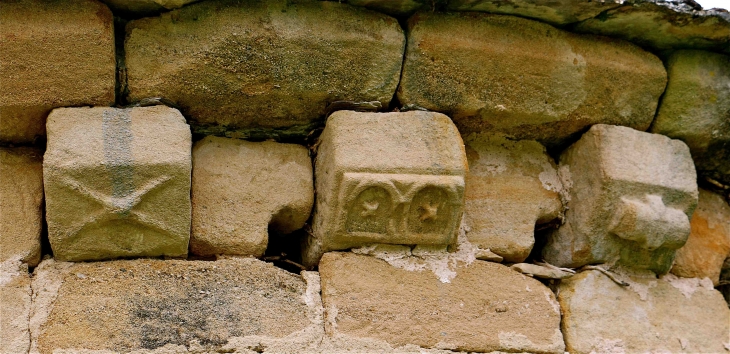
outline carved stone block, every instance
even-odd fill
[[[56,259],[67,261],[92,260],[140,256],[183,256],[187,254],[191,217],[190,191],[191,159],[191,132],[184,118],[177,110],[163,106],[126,109],[104,108],[63,108],[52,111],[47,122],[48,144],[43,165],[49,239]]]
[[[684,245],[690,232],[689,218],[697,204],[698,192],[694,167],[688,148],[683,142],[660,135],[641,132],[626,127],[595,125],[561,155],[559,173],[566,191],[567,208],[565,224],[551,235],[543,252],[544,259],[555,265],[573,267],[598,263],[617,263],[625,266],[665,273],[669,270],[676,250]]]
[[[456,128],[449,118],[442,114],[418,111],[402,113],[358,113],[350,111],[340,111],[330,116],[322,136],[315,165],[317,200],[313,225],[313,235],[305,242],[304,261],[308,265],[316,264],[323,253],[330,250],[339,250],[374,243],[447,245],[452,243],[461,218],[464,200],[464,178],[467,168],[463,142]]]

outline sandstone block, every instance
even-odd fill
[[[241,3],[237,1],[222,0],[202,2],[152,18],[146,18],[130,22],[127,28],[128,37],[125,43],[129,98],[132,102],[147,97],[164,97],[177,104],[196,129],[240,130],[253,129],[285,128],[298,129],[322,118],[329,103],[340,100],[355,101],[377,101],[386,108],[394,94],[400,75],[405,37],[396,19],[364,9],[334,2],[302,2],[294,4],[284,0]]]
[[[544,0],[449,0],[447,8],[452,11],[475,11],[524,17],[538,20],[555,25],[562,25],[576,22],[588,19],[597,16],[602,12],[614,8],[619,7],[621,3],[611,0],[586,1],[584,0],[564,0],[560,1]]]
[[[41,242],[43,197],[42,152],[31,148],[0,148],[0,263],[13,259],[19,259],[34,267],[40,261],[41,251]]]
[[[5,353],[28,353],[30,346],[29,319],[31,304],[31,282],[27,265],[23,265],[17,260],[3,260],[0,264],[0,352]]]
[[[342,334],[364,338],[377,338],[394,345],[415,344],[425,348],[436,348],[463,351],[487,352],[492,351],[550,353],[563,353],[564,345],[559,329],[560,312],[553,293],[538,281],[524,276],[500,264],[478,261],[459,267],[455,278],[449,283],[442,283],[432,272],[410,271],[393,267],[384,261],[371,257],[347,253],[332,252],[324,255],[319,267],[322,284],[322,298],[325,311],[325,327],[330,337]]]
[[[48,143],[43,164],[47,219],[49,239],[56,259],[74,261],[143,256],[168,256],[177,257],[187,255],[191,217],[190,195],[191,153],[191,133],[183,117],[177,110],[163,106],[125,109],[107,108],[63,108],[54,110],[48,117]]]
[[[573,353],[616,353],[620,352],[631,353],[721,353],[725,352],[730,330],[730,311],[721,294],[713,288],[710,282],[701,282],[697,279],[679,279],[670,274],[664,279],[631,277],[629,287],[622,287],[598,271],[586,271],[562,281],[559,287],[558,298],[563,314],[562,330],[565,337],[566,351]]]
[[[321,137],[315,164],[317,200],[313,222],[313,235],[305,242],[304,261],[308,265],[316,264],[323,252],[361,246],[371,243],[445,245],[453,243],[463,210],[464,196],[464,177],[468,168],[462,140],[456,128],[449,118],[439,113],[416,111],[401,113],[358,113],[350,111],[338,111],[330,116]]]
[[[684,141],[689,146],[699,173],[721,181],[730,185],[730,120],[730,56],[703,51],[684,50],[673,53],[667,61],[669,81],[656,118],[650,131]]]
[[[498,135],[486,134],[470,134],[465,140],[469,171],[465,181],[465,208],[464,217],[469,228],[468,241],[482,249],[488,249],[501,256],[508,262],[521,262],[529,255],[535,242],[534,235],[535,224],[548,222],[558,217],[562,210],[562,203],[558,192],[562,189],[555,164],[547,154],[544,147],[536,141],[512,141]]]
[[[290,233],[303,227],[311,212],[314,197],[312,165],[307,148],[299,145],[270,142],[257,143],[225,138],[207,137],[195,144],[193,151],[192,204],[193,215],[190,249],[193,254],[202,255],[231,254],[262,256],[267,246],[269,226],[280,233]]]
[[[666,82],[666,73],[661,61],[655,56],[630,43],[599,37],[577,35],[556,29],[547,24],[515,17],[473,13],[418,13],[408,20],[409,43],[398,93],[401,102],[444,113],[451,116],[462,134],[484,131],[502,132],[521,140],[537,140],[544,144],[555,145],[597,123],[623,125],[642,130],[649,128]]]
[[[112,105],[115,100],[115,82],[116,70],[112,13],[104,4],[91,0],[66,0],[50,2],[38,0],[3,2],[0,17],[0,88],[0,141],[16,143],[32,142],[36,137],[44,136],[46,116],[54,107],[89,105]]]
[[[690,232],[689,218],[697,204],[698,192],[694,167],[687,146],[679,140],[674,140],[661,135],[641,132],[625,127],[595,125],[576,142],[561,154],[559,172],[566,190],[567,208],[565,222],[559,229],[551,234],[543,251],[543,257],[547,262],[558,266],[577,267],[588,264],[603,263],[616,263],[640,269],[648,269],[661,274],[669,271],[676,250],[684,245]]]

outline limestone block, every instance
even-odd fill
[[[319,267],[322,284],[322,298],[325,311],[325,329],[330,336],[347,335],[364,338],[376,338],[394,345],[414,344],[423,347],[475,352],[503,351],[510,352],[563,353],[564,346],[560,329],[560,310],[552,292],[538,281],[520,274],[500,264],[478,261],[458,267],[456,277],[444,284],[431,272],[405,270],[393,267],[384,261],[372,257],[347,253],[330,252],[324,255]]]
[[[49,239],[56,259],[74,261],[143,256],[186,256],[190,232],[191,214],[190,196],[191,152],[191,132],[183,117],[177,110],[164,106],[153,106],[127,109],[105,108],[62,108],[53,110],[48,118],[48,143],[43,164],[47,219]]]
[[[31,282],[27,266],[16,260],[3,260],[0,264],[0,352],[5,353],[28,353],[30,345],[29,320],[29,316],[31,307]]]
[[[519,140],[537,140],[544,144],[555,145],[597,123],[624,125],[643,131],[650,127],[658,102],[666,83],[666,73],[661,61],[655,56],[630,43],[601,37],[577,35],[557,29],[546,24],[516,17],[474,13],[417,13],[408,20],[408,47],[398,97],[403,104],[412,104],[450,115],[462,134],[484,131],[503,132]]]
[[[300,129],[305,136],[309,131],[303,127],[323,118],[327,105],[337,100],[358,101],[378,101],[383,107],[387,107],[396,89],[400,76],[405,37],[396,19],[364,9],[334,2],[292,2],[284,0],[248,2],[244,6],[233,0],[200,2],[153,18],[145,18],[128,23],[125,47],[129,94],[129,100],[134,101],[147,97],[164,97],[178,105],[197,131],[217,130],[244,130],[277,128]]]
[[[439,113],[416,111],[400,113],[360,113],[349,111],[338,111],[331,115],[321,136],[315,164],[315,175],[317,198],[313,223],[313,234],[305,243],[303,259],[306,264],[316,264],[323,252],[367,245],[371,243],[445,245],[453,243],[463,210],[464,196],[464,179],[467,169],[467,162],[463,143],[458,131],[449,118]]]
[[[163,12],[179,8],[200,0],[100,0],[105,3],[116,13],[131,16],[151,16]]]
[[[695,277],[700,278],[709,277],[717,287],[719,283],[721,270],[726,259],[730,258],[730,207],[721,196],[700,188],[698,206],[693,215],[690,223],[691,231],[686,244],[677,251],[675,260],[671,272],[681,277],[691,278]]]
[[[586,271],[560,282],[558,297],[563,314],[562,330],[565,337],[566,351],[573,353],[725,353],[730,327],[730,310],[719,292],[712,288],[711,282],[701,282],[697,279],[679,279],[669,274],[663,280],[652,277],[630,277],[630,286],[622,287],[598,271]]]
[[[104,4],[91,0],[64,0],[51,2],[39,0],[3,2],[0,17],[0,96],[0,141],[15,143],[31,142],[37,137],[45,135],[45,118],[53,107],[91,105],[112,105],[115,100],[115,83],[116,69],[112,13]]]
[[[695,172],[689,150],[683,142],[660,135],[641,132],[626,127],[595,125],[576,142],[561,154],[559,172],[566,191],[567,210],[564,224],[549,236],[547,244],[543,250],[543,257],[547,262],[557,266],[572,267],[598,263],[618,263],[632,268],[652,270],[660,274],[667,272],[671,266],[676,250],[684,245],[690,232],[689,218],[697,204],[698,190]]]
[[[730,185],[730,121],[730,56],[703,51],[682,50],[672,54],[667,61],[669,81],[655,120],[650,131],[684,141],[689,146],[699,173],[721,181]]]
[[[42,152],[36,149],[18,147],[20,148],[0,148],[0,263],[12,259],[19,259],[34,267],[40,261],[41,251],[41,242],[43,197]]]
[[[192,230],[190,249],[193,254],[202,255],[231,254],[261,256],[267,248],[269,224],[277,232],[290,233],[303,227],[311,212],[314,197],[312,165],[307,148],[299,145],[270,142],[257,143],[225,138],[207,137],[194,145],[193,152],[192,202],[193,209]]]
[[[470,242],[482,249],[488,249],[501,256],[508,262],[521,262],[529,255],[535,242],[534,235],[535,224],[548,222],[558,217],[562,210],[562,205],[559,194],[561,187],[555,164],[547,154],[544,147],[536,141],[512,141],[498,135],[488,134],[470,134],[465,140],[469,171],[465,181],[465,219],[469,229],[467,235]]]
[[[599,0],[595,1],[577,0],[564,0],[560,1],[546,0],[449,0],[447,7],[449,11],[475,11],[517,16],[534,19],[549,23],[555,25],[562,25],[576,22],[588,19],[597,16],[602,12],[614,8],[619,7],[622,3],[612,0]]]

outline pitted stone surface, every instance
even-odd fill
[[[279,128],[303,129],[303,136],[310,131],[302,127],[323,118],[328,104],[337,101],[377,101],[386,108],[394,94],[400,75],[405,37],[396,19],[369,10],[335,2],[308,1],[293,4],[284,0],[240,3],[233,0],[200,2],[153,18],[146,18],[129,22],[125,45],[129,100],[134,101],[149,97],[164,97],[178,105],[197,131],[219,132],[230,130],[247,130]]]
[[[408,20],[409,43],[398,93],[400,103],[412,104],[450,115],[462,134],[481,131],[502,132],[521,140],[537,140],[546,145],[555,145],[597,123],[622,125],[645,131],[652,122],[658,102],[666,83],[666,73],[661,61],[655,56],[630,43],[606,38],[572,34],[539,22],[515,17],[475,13],[417,13]]]
[[[31,282],[27,265],[23,265],[20,261],[11,259],[0,262],[0,352],[5,353],[28,353],[30,346],[29,320],[31,305]]]
[[[330,116],[321,137],[315,164],[315,176],[317,197],[312,236],[305,242],[304,263],[314,265],[323,253],[330,250],[340,250],[374,243],[447,245],[453,243],[462,214],[464,199],[464,177],[468,168],[462,140],[456,128],[449,118],[439,113],[416,111],[400,113],[360,113],[349,111],[338,111]]]
[[[508,262],[521,262],[529,255],[535,242],[534,231],[536,223],[546,223],[558,217],[562,211],[562,204],[559,194],[562,188],[555,164],[547,154],[544,147],[536,141],[511,141],[497,134],[470,134],[465,138],[466,154],[469,164],[469,172],[465,181],[465,220],[469,228],[468,241],[482,249],[487,249],[501,256]]]
[[[433,273],[426,271],[410,271],[393,267],[384,261],[372,257],[347,253],[331,252],[324,255],[319,267],[322,284],[322,297],[325,310],[325,327],[329,336],[345,335],[383,340],[393,345],[415,344],[421,347],[480,352],[496,351],[546,353],[563,353],[564,346],[560,329],[560,313],[554,294],[538,281],[520,274],[503,265],[480,261],[458,267],[456,276],[448,283],[441,282]]]
[[[162,105],[127,109],[105,108],[63,108],[54,110],[48,117],[48,145],[44,158],[43,167],[49,239],[56,259],[67,261],[98,260],[122,257],[149,256],[186,256],[190,232],[190,216],[191,132],[183,117],[177,110]]]
[[[0,141],[16,143],[27,143],[45,135],[46,116],[54,107],[88,105],[112,105],[115,100],[115,55],[112,12],[104,5],[92,0],[71,0],[53,1],[29,0],[21,1],[3,2],[0,16],[0,106]]]
[[[0,263],[13,259],[19,259],[33,266],[37,265],[41,256],[41,241],[43,201],[42,152],[38,149],[20,147],[16,148],[0,148]]]
[[[602,12],[614,8],[618,7],[622,4],[614,0],[599,0],[595,1],[575,0],[564,0],[560,1],[546,0],[450,0],[447,5],[448,10],[453,11],[476,11],[507,15],[511,15],[530,18],[556,25],[562,25],[576,22],[588,19],[598,15]]]
[[[567,210],[564,224],[551,234],[543,251],[543,258],[552,265],[571,267],[600,263],[619,263],[629,267],[651,270],[661,274],[667,272],[671,266],[676,250],[684,245],[690,232],[689,218],[697,204],[698,192],[694,167],[688,148],[684,143],[656,134],[641,132],[626,127],[595,125],[576,142],[561,154],[559,172],[566,191]]]
[[[191,253],[198,255],[230,254],[259,256],[263,255],[268,243],[269,224],[275,232],[290,233],[303,227],[309,217],[313,203],[313,173],[309,152],[304,146],[271,142],[248,142],[234,139],[207,137],[194,145],[193,152],[192,199],[193,214],[190,247]]]

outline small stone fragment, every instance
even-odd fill
[[[613,0],[599,0],[595,1],[575,0],[564,0],[560,1],[548,0],[449,0],[447,7],[449,11],[475,11],[517,16],[534,19],[549,23],[555,25],[563,25],[588,19],[596,16],[604,11],[621,6],[621,2]]]
[[[475,258],[481,260],[495,262],[502,262],[504,258],[501,256],[492,252],[488,249],[477,249],[476,253],[475,254]]]
[[[0,261],[0,353],[27,353],[30,348],[30,343],[29,320],[31,305],[31,281],[28,272],[28,267],[16,259],[12,259]]]
[[[538,278],[549,279],[562,279],[570,277],[575,274],[569,272],[542,266],[534,264],[524,263],[518,263],[510,266],[510,268],[521,273],[533,276]]]

